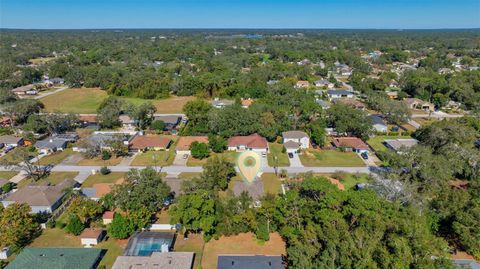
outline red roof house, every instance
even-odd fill
[[[235,136],[228,139],[228,149],[231,150],[241,151],[244,150],[253,150],[257,151],[266,152],[268,151],[268,141],[263,137],[258,134],[251,134],[253,135],[245,136]]]
[[[338,148],[343,148],[350,151],[359,152],[365,152],[369,150],[369,148],[367,144],[360,139],[356,137],[335,137],[332,142],[335,147]]]

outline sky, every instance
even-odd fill
[[[372,29],[427,29],[450,28],[480,28],[480,0],[289,0],[150,0],[0,0],[0,28],[45,29],[158,28],[323,28]]]

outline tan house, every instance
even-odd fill
[[[168,138],[163,136],[155,135],[137,135],[130,141],[129,145],[129,149],[133,151],[137,151],[156,150],[154,151],[163,150],[167,150],[171,143],[171,139]]]
[[[434,106],[432,103],[416,98],[407,98],[403,100],[407,106],[411,109],[414,109],[421,110],[429,112],[430,111],[434,111]]]
[[[181,136],[178,141],[175,149],[176,153],[176,154],[180,154],[182,155],[186,154],[190,155],[191,154],[190,147],[193,142],[196,142],[208,144],[208,137],[206,136]]]

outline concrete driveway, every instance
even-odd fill
[[[290,166],[291,167],[304,167],[300,160],[299,155],[298,153],[291,153],[293,154],[293,158],[290,158],[289,156]]]
[[[189,158],[184,158],[184,154],[176,154],[173,163],[174,166],[186,166],[188,159]],[[188,157],[190,157],[189,155]]]

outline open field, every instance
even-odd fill
[[[172,165],[173,161],[175,157],[175,152],[172,148],[168,151],[149,151],[138,154],[132,162],[131,165],[134,166],[167,166]]]
[[[299,155],[301,161],[304,166],[311,167],[317,166],[320,167],[360,167],[365,166],[365,164],[356,153],[350,152],[342,152],[335,150],[326,150],[308,149],[303,153]]]
[[[266,173],[262,174],[261,179],[263,183],[265,195],[267,193],[276,194],[281,193],[281,185],[282,183],[279,177],[272,173]]]
[[[29,246],[34,247],[76,247],[81,248],[80,237],[72,235],[67,233],[62,229],[56,228],[51,229],[47,229],[43,230],[41,235],[32,242]],[[107,268],[111,268],[114,262],[118,256],[122,254],[123,248],[120,243],[122,241],[118,241],[112,238],[108,238],[107,240],[99,243],[100,244],[94,247],[106,250],[105,256],[101,259],[100,266],[104,265]]]
[[[174,247],[174,251],[177,252],[193,252],[195,253],[193,269],[197,269],[200,268],[202,260],[203,255],[203,251],[205,243],[204,244],[203,236],[200,234],[189,234],[187,240],[184,240],[183,235],[179,234],[181,235],[177,235],[177,236]]]
[[[39,58],[35,58],[29,59],[29,62],[35,65],[39,65],[44,64],[53,60],[57,58],[55,57],[41,57]]]
[[[29,185],[55,185],[60,183],[67,179],[73,180],[78,174],[78,172],[51,172],[48,176],[37,181],[32,181],[34,180],[30,178],[26,178],[20,181],[17,185],[18,189],[19,188]]]
[[[83,182],[82,187],[91,187],[94,185],[92,184],[101,183],[116,183],[117,181],[125,176],[125,173],[119,172],[112,172],[112,173],[105,175],[98,173],[94,175],[91,175]]]
[[[211,152],[209,157],[207,158],[201,159],[203,160],[192,158],[194,157],[190,156],[187,162],[187,166],[202,166],[207,163],[208,158],[212,158],[214,156],[221,156],[225,158],[226,158],[226,160],[230,162],[235,163],[236,160],[239,154],[238,152],[232,151],[225,151],[227,152],[219,153],[215,153]]]
[[[96,113],[99,106],[108,96],[107,92],[97,88],[71,88],[40,99],[45,105],[44,111],[49,112],[58,111],[68,113],[66,112],[85,114]],[[194,100],[196,97],[188,96],[173,96],[165,99],[157,99],[153,100],[127,97],[118,97],[121,99],[137,105],[147,102],[152,102],[157,109],[157,113],[182,113],[183,106],[189,101]]]
[[[48,155],[42,158],[38,161],[38,164],[43,165],[50,165],[48,164],[56,165],[63,161],[64,159],[73,154],[73,150],[70,148],[68,148],[63,151],[58,151],[54,153]]]
[[[290,166],[290,164],[287,153],[282,152],[283,148],[283,144],[273,143],[269,143],[269,152],[267,156],[268,158],[268,165],[272,167],[275,166],[283,167]],[[277,162],[275,161],[275,157],[277,158]]]
[[[387,139],[410,139],[413,137],[409,136],[377,136],[370,138],[367,142],[367,143],[375,152],[379,152],[384,151],[388,149],[383,143],[384,140]]]
[[[206,243],[204,249],[202,261],[202,269],[213,269],[217,268],[217,263],[218,255],[234,254],[269,255],[285,255],[286,251],[285,247],[285,243],[282,239],[279,234],[275,233],[270,234],[270,240],[265,242],[259,243],[253,233],[245,233],[234,236],[227,237],[223,236],[217,240],[213,239]]]
[[[361,183],[368,183],[369,179],[369,178],[368,174],[361,174],[341,173],[345,176],[344,177],[338,180],[338,184],[332,182],[332,184],[339,185],[339,189],[342,185],[344,190],[352,189],[356,184]],[[336,180],[334,174],[314,174],[315,176],[324,177],[332,181]]]
[[[82,114],[95,113],[98,107],[107,96],[107,92],[96,88],[71,88],[45,97],[39,100],[45,105],[44,111],[49,112],[55,112],[53,111],[76,113]]]

